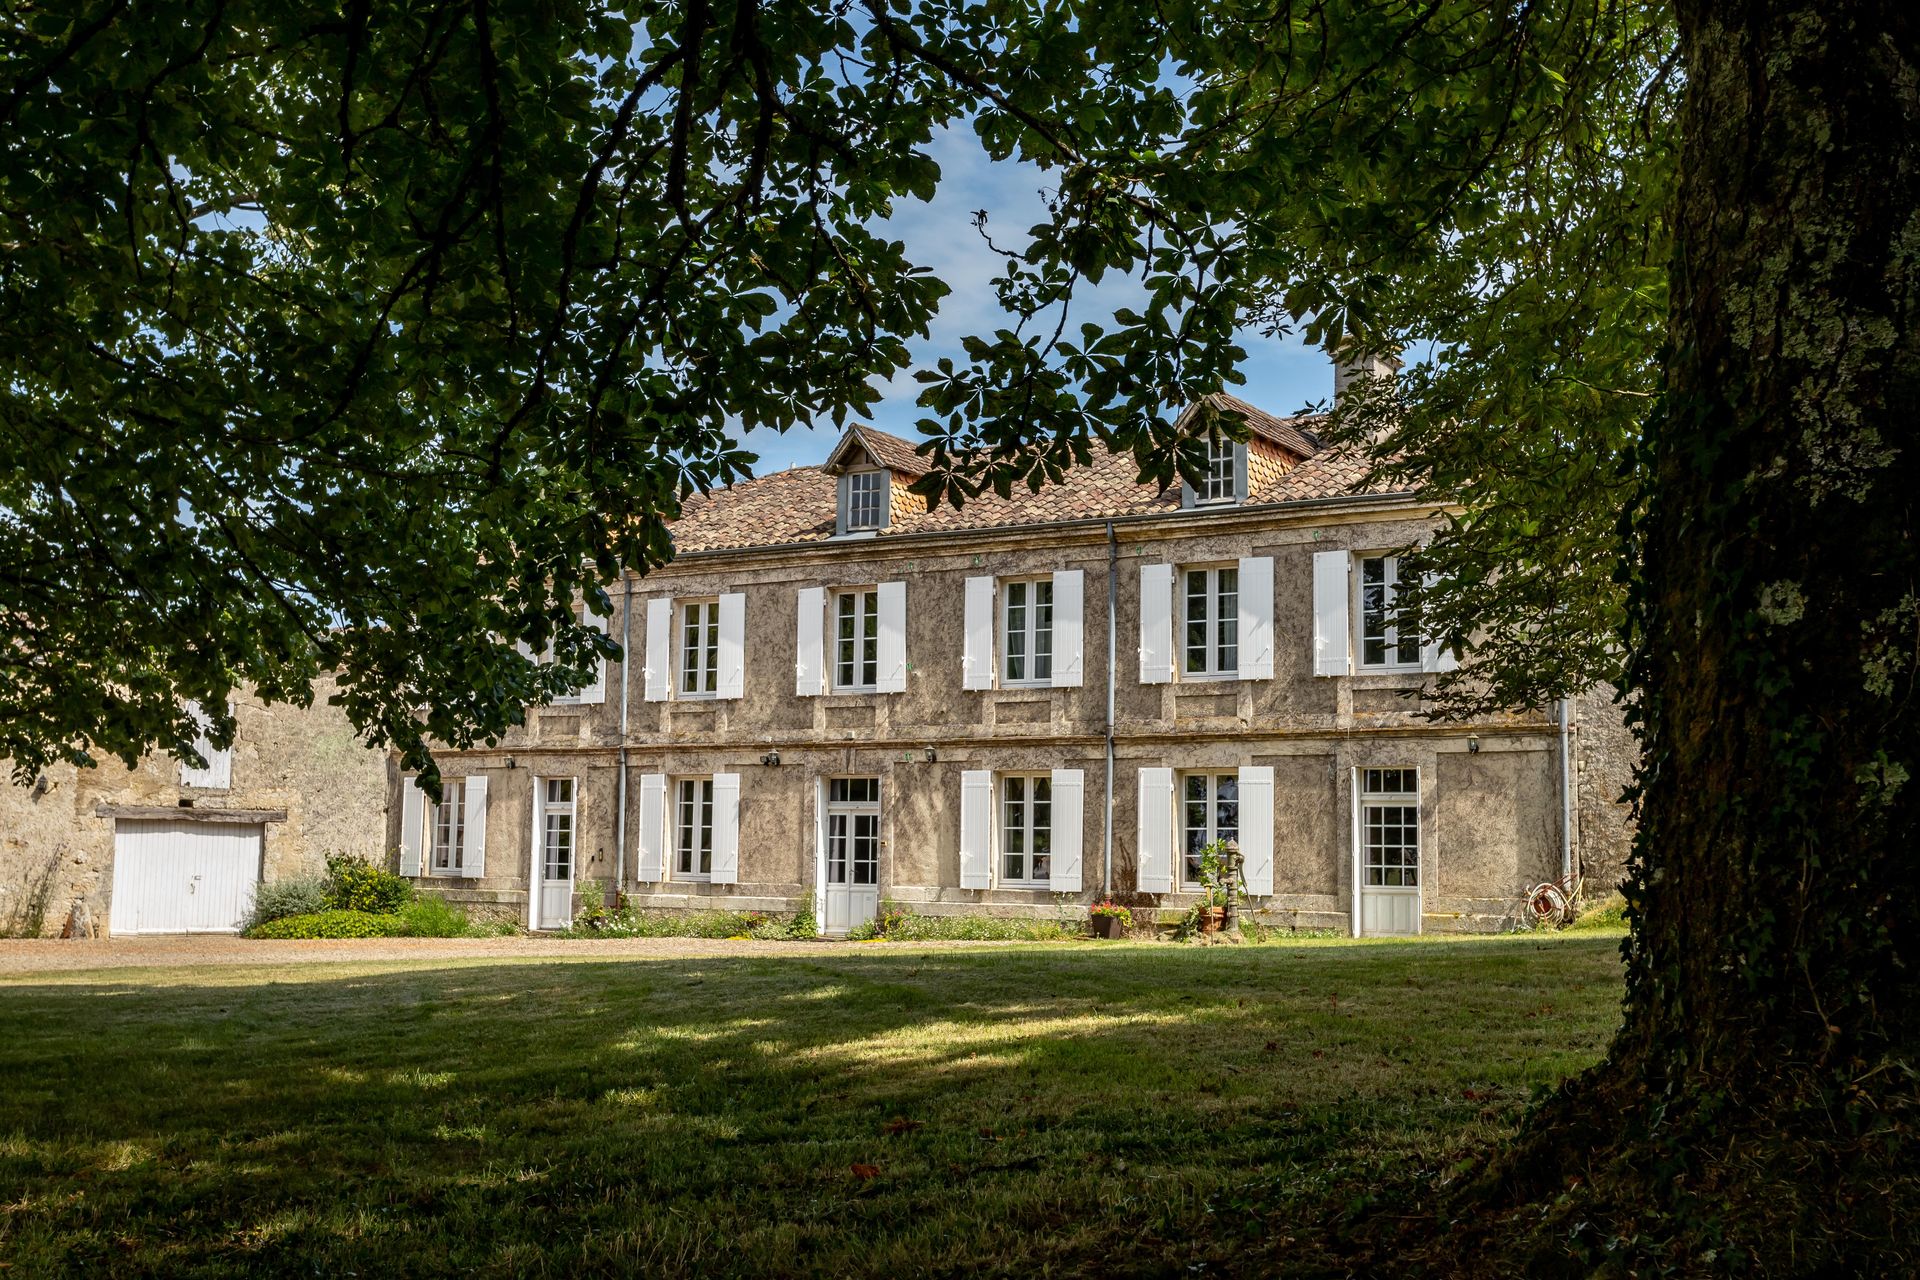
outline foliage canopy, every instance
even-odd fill
[[[191,699],[213,710],[215,744],[232,734],[226,695],[243,681],[270,699],[304,700],[327,668],[354,723],[429,774],[428,737],[459,747],[496,736],[618,647],[575,619],[576,601],[609,615],[604,585],[671,556],[667,526],[683,496],[742,476],[741,430],[843,420],[871,405],[948,289],[885,233],[889,211],[936,188],[935,131],[971,127],[989,154],[1039,163],[1051,177],[1049,217],[1008,253],[997,286],[1007,325],[968,341],[965,359],[923,372],[933,501],[1046,480],[1100,445],[1132,451],[1147,479],[1194,473],[1199,450],[1173,431],[1180,407],[1239,377],[1236,328],[1303,324],[1312,341],[1380,348],[1430,340],[1453,358],[1409,370],[1382,462],[1461,510],[1427,555],[1441,577],[1419,606],[1450,639],[1477,628],[1493,640],[1455,687],[1459,705],[1525,700],[1613,675],[1618,596],[1608,547],[1662,316],[1667,30],[1639,5],[1485,3],[1106,6],[1041,3],[644,3],[616,13],[588,3],[265,4],[257,0],[41,0],[0,19],[0,607],[7,617],[0,746],[18,772],[160,746],[192,756]],[[1121,272],[1135,276],[1145,302],[1097,323],[1072,312],[1075,290]],[[1355,439],[1374,431],[1357,406],[1343,427]]]

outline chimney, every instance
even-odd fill
[[[1389,381],[1395,378],[1403,363],[1396,355],[1363,351],[1350,347],[1344,347],[1332,355],[1334,366],[1334,399],[1336,407],[1345,400],[1352,385],[1367,378]]]

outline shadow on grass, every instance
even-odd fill
[[[314,966],[240,975],[229,969],[0,986],[0,1188],[0,1252],[15,1272],[479,1274],[1159,1274],[1172,1269],[1230,1271],[1285,1259],[1287,1225],[1412,1168],[1432,1168],[1507,1131],[1532,1090],[1593,1062],[1617,1016],[1616,939],[1349,948],[1078,948],[649,960]]]

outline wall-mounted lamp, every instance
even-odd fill
[[[926,763],[933,763],[937,762],[937,754],[934,747],[929,746],[924,749],[924,759]]]
[[[1477,735],[1470,735],[1467,741],[1467,748],[1470,754],[1477,754],[1480,749],[1480,742]]]
[[[769,750],[760,757],[760,762],[764,765],[770,767],[778,767],[781,762],[780,753],[776,750]]]
[[[513,770],[516,766],[516,758],[510,755],[506,758],[505,765],[508,770]]]

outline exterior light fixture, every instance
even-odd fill
[[[781,762],[780,753],[776,750],[769,750],[760,757],[760,762],[764,765],[770,767],[778,767]]]
[[[1480,751],[1480,742],[1477,735],[1470,735],[1467,741],[1467,748],[1469,753],[1476,754]]]
[[[926,763],[933,763],[937,762],[937,754],[934,747],[929,746],[924,749],[924,758]]]

